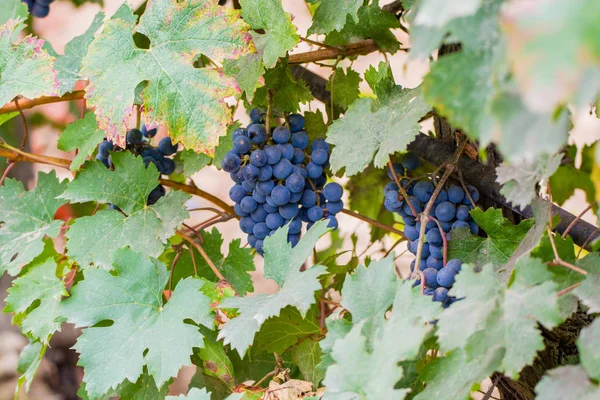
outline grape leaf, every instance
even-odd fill
[[[438,320],[438,339],[443,352],[467,346],[466,350],[470,357],[477,358],[495,348],[504,348],[503,356],[499,359],[495,369],[515,379],[522,368],[533,361],[538,351],[544,349],[544,340],[538,328],[538,322],[547,329],[551,329],[563,321],[559,311],[556,285],[552,280],[552,275],[540,260],[529,257],[522,257],[516,265],[512,278],[507,286],[503,285],[491,265],[485,266],[480,273],[476,273],[472,267],[463,267],[450,293],[454,296],[463,299],[444,311]]]
[[[16,275],[22,267],[31,261],[44,250],[43,238],[47,236],[53,238],[59,234],[63,221],[54,220],[54,216],[59,207],[66,203],[66,200],[56,198],[66,189],[67,181],[60,182],[56,177],[56,172],[46,173],[39,172],[37,186],[29,191],[25,191],[22,183],[14,179],[6,179],[4,185],[0,187],[0,240],[0,273],[6,271],[11,275]]]
[[[600,29],[593,16],[600,14],[600,3],[594,0],[586,0],[573,3],[568,0],[550,0],[540,7],[538,2],[512,3],[503,9],[502,22],[507,42],[507,56],[513,67],[513,72],[528,108],[542,112],[552,112],[557,106],[570,102],[574,102],[581,106],[593,101],[600,87],[598,63],[600,56],[600,50],[597,45],[597,38],[600,34]]]
[[[362,6],[363,2],[362,0],[321,0],[313,16],[313,22],[308,31],[309,35],[314,33],[321,34],[325,34],[335,30],[340,31],[346,23],[346,18],[348,14],[356,22],[358,22],[358,9]]]
[[[394,254],[383,259],[371,262],[368,267],[359,265],[353,274],[348,274],[342,289],[342,298],[341,305],[351,313],[354,323],[365,321],[363,334],[370,340],[385,321],[385,313],[391,306],[398,287],[398,282],[395,271]]]
[[[291,347],[302,340],[314,335],[321,335],[321,330],[317,319],[315,307],[310,309],[304,318],[297,309],[290,307],[286,307],[281,311],[279,316],[267,320],[256,335],[252,348],[253,353],[269,352],[270,353],[275,352],[281,354]]]
[[[406,389],[395,389],[395,385],[402,378],[402,368],[397,365],[401,361],[413,358],[418,354],[423,339],[434,327],[427,323],[436,316],[441,309],[440,305],[432,302],[427,296],[421,296],[418,288],[413,288],[409,280],[400,285],[393,303],[394,305],[391,318],[380,328],[380,332],[372,344],[372,349],[370,353],[367,338],[363,336],[365,320],[355,325],[349,333],[334,343],[331,355],[335,363],[328,367],[324,382],[327,389],[323,400],[347,398],[351,394],[357,395],[363,398],[386,399],[402,399],[410,391]]]
[[[381,61],[376,69],[372,64],[365,72],[363,76],[372,90],[377,97],[379,101],[384,102],[387,96],[393,94],[396,87],[391,67],[388,63]]]
[[[164,400],[181,400],[185,399],[192,400],[211,400],[211,395],[207,392],[205,388],[200,389],[196,388],[189,389],[188,395],[171,396],[167,396]]]
[[[497,363],[498,359],[502,357],[502,352],[497,349],[492,349],[479,357],[470,359],[462,349],[453,350],[447,357],[438,357],[426,366],[421,373],[420,380],[427,382],[425,389],[414,397],[414,400],[424,400],[448,398],[457,399],[468,399],[471,391],[475,388],[479,387],[479,383],[492,374]]]
[[[349,68],[344,72],[343,68],[337,67],[334,73],[332,73],[328,82],[327,81],[326,89],[332,93],[332,99],[335,104],[340,106],[346,108],[354,101],[358,98],[360,93],[359,86],[362,80],[357,72]]]
[[[318,368],[326,368],[335,363],[331,355],[335,342],[339,339],[341,339],[347,335],[352,328],[352,323],[346,319],[340,318],[339,314],[333,314],[326,319],[327,335],[319,342],[322,352],[322,360]]]
[[[61,134],[58,141],[58,149],[69,152],[78,149],[78,153],[71,162],[70,169],[76,172],[84,162],[86,158],[92,154],[98,144],[102,141],[105,136],[104,131],[98,129],[95,115],[91,112],[87,112],[84,118],[75,121],[69,124]]]
[[[582,262],[589,257],[591,262],[585,262],[586,268],[588,274],[582,282],[580,286],[574,289],[572,293],[578,297],[582,303],[588,307],[590,313],[595,313],[600,312],[600,295],[598,292],[598,286],[600,283],[600,265],[598,265],[599,258],[596,255],[592,254],[582,260]]]
[[[118,146],[124,147],[128,118],[131,113],[137,86],[144,81],[148,82],[142,93],[146,122],[151,125],[160,124],[168,126],[170,134],[175,142],[182,142],[185,147],[213,156],[219,137],[225,133],[227,124],[231,123],[231,111],[223,99],[238,93],[239,89],[233,80],[214,69],[193,67],[193,62],[201,53],[217,61],[220,57],[233,58],[255,51],[248,34],[248,26],[239,18],[238,11],[228,7],[219,7],[215,1],[178,2],[174,0],[156,0],[150,3],[137,26],[130,6],[121,7],[120,18],[114,18],[106,22],[103,32],[93,40],[84,59],[81,73],[89,77],[90,83],[85,94],[90,106],[95,107],[99,125]],[[136,48],[132,35],[134,31],[143,34],[150,40],[150,49]]]
[[[571,145],[566,150],[566,156],[568,163],[561,163],[557,170],[550,178],[550,184],[552,188],[552,200],[561,206],[573,195],[576,189],[582,189],[586,194],[586,199],[590,204],[594,202],[596,194],[596,190],[591,175],[594,168],[594,154],[596,150],[596,145],[584,145],[581,152],[582,158],[580,168],[575,167],[575,162],[577,155],[577,146]]]
[[[500,192],[510,203],[523,209],[531,203],[537,194],[537,184],[550,178],[558,168],[563,157],[562,153],[550,156],[546,155],[541,155],[535,160],[510,163],[504,162],[496,168],[497,182],[503,185]]]
[[[261,53],[257,53],[247,54],[235,60],[225,59],[223,65],[224,72],[228,75],[234,77],[241,90],[245,92],[249,101],[252,101],[255,90],[264,84],[264,79],[262,76],[265,70]]]
[[[174,159],[176,163],[179,162],[182,164],[183,168],[182,174],[187,178],[188,178],[206,166],[210,164],[211,158],[205,154],[201,153],[199,154],[192,150],[188,149],[179,152],[175,155]]]
[[[486,211],[477,208],[471,211],[471,216],[478,226],[485,231],[488,237],[485,238],[471,234],[468,229],[454,229],[451,233],[452,240],[449,241],[449,258],[460,258],[463,262],[473,264],[478,267],[491,263],[495,265],[502,265],[506,263],[534,223],[532,219],[523,220],[517,226],[502,216],[502,210],[490,208]]]
[[[232,136],[234,131],[242,126],[239,121],[235,121],[234,123],[228,126],[226,135],[219,138],[219,144],[215,150],[215,154],[211,164],[221,170],[221,163],[226,154],[233,148]]]
[[[305,130],[309,136],[311,142],[318,138],[323,138],[327,129],[327,124],[325,124],[323,114],[321,110],[317,109],[316,111],[312,112],[308,111],[304,113],[305,121]]]
[[[405,151],[407,146],[419,132],[419,119],[428,112],[430,108],[423,100],[420,89],[401,89],[397,87],[393,94],[377,110],[372,110],[373,98],[361,98],[351,104],[344,117],[337,120],[330,126],[327,135],[327,141],[335,146],[332,151],[331,158],[331,167],[334,172],[346,167],[346,175],[351,176],[364,170],[373,159],[375,167],[380,168],[387,164],[388,155],[400,151]]]
[[[265,85],[257,89],[255,93],[252,105],[256,107],[262,107],[266,108],[268,106],[267,97],[267,91],[271,89],[274,94],[272,98],[273,103],[279,111],[292,113],[300,110],[299,104],[311,101],[313,97],[310,90],[304,81],[296,79],[292,73],[286,61],[282,61],[273,68],[266,71],[264,77],[265,81]]]
[[[205,231],[202,232],[203,242],[203,248],[209,257],[228,282],[239,295],[244,296],[248,292],[254,291],[252,279],[248,271],[255,271],[251,249],[241,247],[241,240],[237,239],[230,241],[228,247],[230,249],[226,258],[221,252],[221,248],[223,244],[223,238],[220,232],[214,227],[211,232]],[[193,249],[194,255],[193,259],[188,251],[184,251],[180,257],[173,275],[173,283],[177,283],[181,279],[196,275],[211,281],[218,282],[218,279],[210,267],[196,249]]]
[[[61,95],[73,91],[77,81],[86,78],[79,74],[81,67],[82,61],[87,53],[89,44],[92,42],[95,34],[103,24],[104,16],[104,12],[98,12],[87,31],[83,34],[74,38],[66,44],[64,54],[60,55],[56,53],[49,42],[45,43],[44,47],[50,55],[56,58],[54,66],[58,74],[58,79],[60,83],[59,94]]]
[[[5,104],[19,95],[30,98],[35,98],[43,96],[53,96],[58,94],[59,84],[56,71],[53,66],[54,58],[49,55],[42,47],[44,40],[28,35],[17,44],[12,42],[12,37],[17,37],[22,28],[21,19],[10,19],[4,25],[0,25],[0,104]]]
[[[284,57],[289,50],[293,49],[300,39],[296,32],[296,28],[292,23],[290,14],[286,13],[283,9],[281,2],[273,0],[241,0],[240,3],[242,7],[242,18],[256,31],[261,29],[265,33],[253,33],[253,40],[258,52],[262,53],[262,59],[266,67],[270,68],[274,67],[280,57]]]
[[[69,255],[84,268],[91,264],[109,268],[112,261],[112,253],[118,248],[128,245],[133,249],[157,258],[164,248],[164,244],[174,231],[189,215],[183,204],[191,197],[181,191],[171,191],[151,206],[146,205],[147,196],[157,186],[158,172],[153,164],[145,167],[141,158],[127,152],[111,153],[115,171],[111,171],[98,161],[88,162],[61,196],[74,202],[96,201],[116,204],[127,216],[116,210],[108,209],[99,211],[93,216],[78,218],[67,233]],[[92,234],[95,240],[86,240]]]
[[[313,383],[314,387],[318,387],[319,383],[324,377],[325,371],[317,366],[321,360],[321,350],[319,346],[319,342],[309,338],[296,345],[292,351],[292,356],[293,362],[297,365],[305,380]]]
[[[418,25],[438,27],[443,26],[453,19],[460,17],[468,16],[473,14],[479,9],[482,0],[423,0],[420,4],[415,17],[414,22]]]
[[[170,380],[159,388],[157,386],[153,378],[148,374],[146,369],[135,383],[126,380],[120,385],[114,394],[114,396],[119,396],[120,400],[135,400],[158,399],[163,399],[168,393],[168,385]]]
[[[20,353],[19,359],[17,367],[17,372],[22,375],[19,376],[15,393],[16,398],[19,394],[24,384],[26,392],[28,391],[46,351],[47,346],[38,341],[34,341],[27,344]]]
[[[116,250],[113,266],[116,276],[103,269],[89,269],[84,272],[84,279],[73,288],[71,297],[63,302],[63,314],[77,327],[86,327],[74,347],[80,355],[79,365],[84,366],[86,390],[91,396],[100,396],[126,379],[134,383],[142,373],[145,365],[159,388],[183,366],[191,364],[192,347],[202,347],[203,337],[196,326],[183,322],[188,319],[208,327],[213,327],[209,299],[200,292],[203,282],[193,277],[180,281],[166,305],[162,299],[162,293],[170,275],[163,264],[154,260],[150,260],[127,248]],[[113,324],[93,326],[108,319]]]
[[[385,210],[383,205],[384,197],[383,188],[387,179],[386,171],[382,169],[377,169],[370,166],[358,175],[352,176],[346,185],[346,188],[349,193],[349,208],[363,215],[381,222],[393,224],[393,215]],[[375,226],[371,226],[371,241],[380,240],[387,232]]]
[[[264,274],[265,278],[274,280],[281,288],[279,292],[271,295],[257,295],[252,297],[236,298],[228,298],[221,304],[221,308],[238,308],[239,316],[228,321],[219,333],[219,339],[223,338],[225,344],[229,344],[243,357],[247,349],[251,345],[256,334],[267,319],[279,315],[280,311],[287,306],[295,306],[304,317],[314,302],[314,292],[321,287],[317,278],[325,272],[325,266],[316,265],[305,271],[300,273],[300,267],[311,254],[314,247],[319,238],[328,230],[326,221],[316,222],[293,249],[287,240],[288,225],[280,229],[273,235],[267,238],[264,245],[265,259]]]
[[[11,19],[16,20],[14,19],[22,20],[26,19],[28,14],[28,10],[26,4],[20,0],[5,0],[0,7],[0,25],[4,25],[8,21]]]
[[[333,46],[338,46],[343,47],[349,44],[368,39],[373,39],[381,50],[393,54],[400,48],[400,43],[394,34],[390,29],[400,28],[400,24],[396,16],[383,10],[376,4],[365,6],[361,6],[358,11],[358,22],[356,22],[348,15],[346,23],[341,31],[333,31],[328,34],[325,39],[325,44]]]
[[[216,378],[223,382],[228,388],[229,390],[233,390],[235,383],[235,377],[233,365],[226,353],[222,343],[216,341],[216,334],[213,335],[213,332],[206,330],[209,332],[203,332],[207,340],[205,340],[202,348],[196,349],[194,356],[193,362],[199,367],[203,368],[204,372],[207,376]]]
[[[227,385],[220,380],[214,377],[208,376],[201,368],[197,368],[194,376],[193,376],[189,386],[190,389],[195,388],[204,388],[211,392],[211,400],[224,400],[231,391]]]
[[[594,400],[600,398],[600,387],[592,383],[588,377],[584,369],[580,366],[574,366],[570,365],[557,368],[550,371],[542,378],[535,388],[537,395],[536,400],[563,400],[569,398],[581,400]]]
[[[600,319],[596,319],[588,326],[583,328],[580,333],[577,343],[581,364],[587,372],[589,376],[597,381],[600,377],[600,356],[597,351],[597,349],[600,344]]]
[[[24,274],[14,281],[12,287],[7,290],[6,305],[4,312],[10,312],[15,313],[15,319],[19,320],[23,332],[47,345],[53,333],[60,329],[61,324],[59,318],[59,306],[62,296],[69,296],[62,281],[56,275],[57,264],[51,257],[42,262],[29,266]],[[32,308],[36,302],[38,305]]]

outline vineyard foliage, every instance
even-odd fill
[[[12,277],[4,308],[30,342],[21,354],[17,392],[28,390],[53,336],[68,322],[82,331],[74,347],[84,374],[78,394],[85,399],[292,399],[465,399],[499,382],[527,381],[530,387],[522,399],[600,399],[600,297],[600,244],[594,227],[587,241],[573,234],[586,223],[578,219],[565,230],[557,209],[580,190],[594,214],[600,197],[600,153],[594,132],[582,140],[573,135],[585,114],[595,115],[600,92],[600,3],[596,0],[305,0],[313,20],[300,30],[284,1],[158,0],[123,4],[110,17],[100,11],[83,34],[71,40],[60,54],[35,33],[33,21],[61,2],[0,1],[0,158],[5,172],[0,183],[0,273]],[[70,157],[53,158],[18,140],[18,127],[33,118],[29,108],[56,101],[84,102],[80,118],[62,128],[56,146]],[[576,319],[588,322],[571,330],[573,355],[544,364],[550,332]],[[403,62],[430,64],[418,86],[404,87],[393,78]],[[218,198],[193,175],[206,168],[213,168],[231,189],[230,198]],[[48,164],[29,185],[8,176],[14,164]],[[187,395],[169,396],[169,386],[184,366],[196,367]],[[209,202],[216,216],[194,227],[189,224],[194,196]],[[470,183],[460,161],[467,158],[496,172]],[[451,151],[442,163],[412,142],[444,142]],[[370,223],[368,249],[342,218]],[[239,218],[239,238],[225,242],[218,223]],[[370,54],[383,54],[385,60],[362,69],[357,61]],[[267,295],[254,287],[258,273],[277,290]],[[412,264],[399,256],[404,246],[417,257]],[[249,119],[233,120],[241,106],[248,110]],[[301,69],[317,66],[324,79]],[[171,137],[158,141],[155,128]],[[533,364],[539,375],[531,379]]]

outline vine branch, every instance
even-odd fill
[[[68,101],[83,99],[85,95],[85,90],[78,90],[73,92],[66,94],[62,96],[44,96],[34,99],[22,99],[19,101],[19,105],[22,110],[29,109],[39,105]],[[17,105],[12,102],[0,108],[0,114],[12,113],[18,111]]]
[[[396,234],[400,236],[405,239],[407,239],[403,232],[399,230],[375,220],[355,212],[347,209],[342,209],[341,213],[348,215],[368,223],[372,225],[382,229],[388,232]]]
[[[177,231],[177,235],[190,244],[199,252],[209,266],[213,272],[218,278],[221,281],[226,281],[225,277],[221,273],[204,250],[201,245],[181,231]]]

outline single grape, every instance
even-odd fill
[[[426,264],[428,268],[434,268],[438,270],[442,269],[443,267],[443,260],[439,258],[434,257],[430,254],[427,258]]]
[[[103,163],[104,164],[106,168],[111,168],[109,167],[108,156],[104,156],[100,153],[98,153],[95,158],[97,160]]]
[[[322,166],[327,163],[329,157],[327,151],[323,149],[320,148],[313,151],[311,157],[311,161],[316,164]]]
[[[164,158],[160,164],[160,166],[159,170],[162,174],[166,175],[170,175],[175,172],[176,166],[175,162],[171,159],[167,158]]]
[[[237,171],[229,173],[232,180],[236,183],[240,183],[244,180],[243,173],[244,167],[240,167]]]
[[[298,234],[301,232],[302,226],[302,220],[299,218],[293,218],[289,223],[289,229],[288,233],[291,234]]]
[[[279,185],[274,188],[271,193],[271,197],[272,197],[274,203],[280,206],[287,204],[290,200],[291,194],[288,188],[282,185]]]
[[[244,189],[247,193],[252,193],[256,186],[256,182],[255,181],[243,180],[243,181],[241,184]]]
[[[245,166],[244,171],[244,178],[248,181],[257,181],[260,174],[260,169],[254,165],[253,164],[249,164]]]
[[[430,256],[430,245],[427,243],[423,243],[422,248],[422,258],[426,258]]]
[[[423,273],[425,280],[425,285],[433,289],[437,288],[438,287],[437,278],[438,270],[434,268],[426,268],[423,272]]]
[[[258,180],[261,181],[266,181],[271,179],[273,175],[273,171],[271,165],[267,164],[265,165],[259,169],[259,173]]]
[[[250,213],[243,211],[240,203],[235,203],[234,206],[234,211],[238,216],[242,217],[249,216],[250,214]]]
[[[456,273],[453,269],[445,267],[440,270],[437,275],[437,282],[440,286],[448,288],[451,288],[455,280],[455,277]]]
[[[318,165],[311,161],[307,164],[306,168],[308,173],[308,177],[311,179],[316,179],[320,177],[322,175],[323,171],[322,167]]]
[[[298,205],[294,203],[289,203],[279,207],[279,212],[281,216],[285,219],[289,220],[297,216],[299,211]]]
[[[255,211],[250,214],[250,216],[253,221],[257,223],[262,222],[264,222],[268,214],[266,210],[260,204]]]
[[[257,239],[254,246],[255,249],[258,254],[263,255],[264,253],[263,248],[264,244],[263,240]]]
[[[269,234],[270,230],[264,222],[259,222],[261,223],[256,223],[253,228],[253,234],[257,239],[261,240],[263,239]]]
[[[291,135],[290,131],[287,127],[283,126],[279,126],[274,129],[272,137],[275,142],[281,144],[288,143],[290,139]]]
[[[472,234],[477,235],[479,231],[479,227],[478,226],[474,220],[472,220],[468,221],[468,223]]]
[[[254,123],[248,127],[248,132],[251,142],[257,145],[263,144],[266,140],[267,136],[265,128],[263,125],[258,123]]]
[[[224,171],[232,173],[236,171],[240,168],[241,162],[239,156],[235,153],[231,151],[225,155],[225,156],[222,161],[221,166]]]
[[[448,261],[445,268],[448,268],[454,270],[456,274],[457,273],[461,271],[462,263],[463,262],[459,259],[452,259]]]
[[[470,215],[470,207],[466,205],[461,205],[457,207],[456,217],[457,219],[462,221],[466,221],[469,219]]]
[[[160,152],[166,156],[168,156],[176,153],[177,151],[178,145],[174,145],[170,137],[166,137],[162,139],[161,140],[158,147]]]
[[[416,225],[417,222],[415,217],[409,215],[405,215],[401,217],[405,225]]]
[[[430,243],[429,242],[429,247],[430,255],[431,255],[437,258],[442,259],[443,257],[443,247],[441,246],[437,246]]]
[[[467,189],[471,197],[475,203],[477,203],[480,197],[479,191],[473,186],[469,185],[468,184]],[[470,199],[465,194],[465,198],[463,200],[463,204],[466,205],[470,205],[472,206]]]
[[[323,218],[323,211],[321,207],[315,205],[315,206],[309,208],[307,214],[310,221],[314,222],[319,220]]]
[[[323,193],[327,201],[329,201],[333,202],[341,200],[343,193],[343,189],[341,185],[335,182],[331,182],[325,186],[323,190]]]
[[[265,152],[259,149],[255,149],[251,154],[250,159],[252,164],[258,167],[261,167],[265,165],[267,161],[266,155],[263,153]]]
[[[143,135],[141,131],[135,128],[128,130],[126,134],[126,139],[127,143],[135,145],[137,144],[141,144],[143,141]]]
[[[294,152],[294,147],[290,144],[288,143],[284,143],[286,144],[278,144],[277,146],[280,150],[283,158],[287,159],[291,161],[294,157],[295,151]]]
[[[262,118],[265,114],[266,113],[262,113],[259,109],[255,108],[250,111],[250,118],[253,123],[260,123],[262,119]]]
[[[335,202],[327,202],[326,206],[329,213],[334,215],[342,211],[343,207],[343,202],[341,201],[337,201]]]
[[[426,237],[427,241],[430,245],[438,246],[442,246],[443,245],[443,241],[440,232],[436,229],[432,229],[426,233]]]
[[[151,205],[155,204],[158,200],[166,194],[166,190],[165,189],[162,185],[158,185],[152,190],[148,196],[147,203],[147,205]]]
[[[292,172],[292,165],[288,159],[284,158],[282,158],[278,163],[273,166],[273,176],[278,179],[286,179]]]
[[[279,162],[282,157],[281,151],[277,146],[267,145],[269,146],[265,146],[264,151],[267,158],[267,163],[271,165],[273,165]]]
[[[255,247],[257,239],[253,234],[249,234],[247,238],[248,242],[248,243],[251,247]]]
[[[317,203],[317,197],[315,193],[310,189],[306,189],[305,191],[304,189],[300,202],[303,207],[309,208],[313,206]]]
[[[328,154],[330,151],[330,146],[327,142],[323,141],[325,140],[320,138],[315,140],[314,140],[311,146],[311,151],[313,152],[317,149],[324,149]]]
[[[109,154],[109,151],[111,151],[115,148],[112,141],[106,141],[106,140],[99,144],[98,153],[100,154],[106,158],[108,158]]]
[[[456,220],[452,225],[452,229],[456,229],[465,228],[470,229],[470,228],[469,224],[465,221],[460,220]]]
[[[266,204],[267,204],[272,207],[273,207],[278,210],[279,205],[276,204],[273,200],[271,196],[272,195],[267,195],[266,198]]]
[[[271,213],[267,215],[266,220],[266,224],[269,229],[275,230],[284,225],[284,218],[277,212],[273,213]]]
[[[446,190],[445,189],[441,189],[437,196],[435,200],[434,205],[436,205],[443,202],[448,201],[448,195]]]
[[[416,255],[418,248],[418,241],[416,240],[412,241],[409,241],[407,247],[407,248],[412,254]]]
[[[275,185],[273,181],[272,180],[268,180],[266,181],[259,181],[256,185],[256,190],[260,193],[266,196],[271,194],[272,191]]]
[[[305,157],[305,154],[303,150],[298,148],[294,148],[294,155],[291,161],[295,164],[299,164],[303,162]]]
[[[289,123],[291,132],[298,132],[304,129],[305,124],[305,120],[303,116],[299,114],[289,114],[288,119]]]
[[[415,210],[416,213],[420,213],[423,211],[422,204],[417,198],[413,196],[409,196],[406,200],[407,200],[404,205],[403,209],[404,211],[407,215],[417,217],[412,214],[412,211],[408,203],[410,202]]]
[[[247,234],[251,234],[253,232],[253,228],[256,223],[251,217],[247,216],[246,217],[242,217],[240,220],[240,228],[243,232]]]
[[[455,205],[448,201],[449,202],[445,202],[438,204],[435,208],[435,217],[440,221],[444,222],[448,222],[452,221],[455,217],[456,213]]]
[[[434,290],[433,297],[433,301],[437,302],[441,302],[443,303],[447,301],[448,299],[448,291],[449,290],[444,287],[439,287]]]
[[[250,140],[247,136],[241,135],[239,135],[233,139],[233,150],[240,155],[244,155],[248,153],[251,149],[251,144]]]
[[[401,164],[395,163],[393,163],[392,166],[397,178],[400,179],[403,175],[404,177],[404,169]],[[394,175],[393,175],[391,170],[388,168],[387,174],[390,179],[393,180],[394,180]]]
[[[287,177],[285,182],[285,186],[288,188],[291,193],[299,193],[303,191],[305,186],[305,179],[302,175],[294,173],[293,173]]]
[[[248,137],[248,133],[246,129],[242,127],[235,129],[232,135],[232,139],[235,140],[237,137],[242,136]]]
[[[260,204],[262,204],[266,203],[266,195],[264,195],[258,191],[257,192],[256,187],[252,192],[252,196],[255,201]]]
[[[409,152],[404,156],[404,157],[402,161],[402,165],[405,169],[410,171],[414,170],[418,167],[420,163],[420,159],[419,158],[415,153]]]
[[[449,201],[455,204],[459,204],[464,200],[465,196],[464,190],[459,186],[455,185],[453,185],[447,190],[448,194],[448,201]]]
[[[441,226],[443,231],[447,233],[452,229],[452,221],[447,222],[445,221],[437,221],[439,222]]]
[[[414,196],[418,198],[420,201],[425,203],[429,201],[435,189],[433,185],[430,181],[421,181],[417,182],[413,190]]]
[[[384,186],[384,193],[387,194],[387,193],[392,192],[397,193],[399,189],[397,184],[394,182],[390,182]]]
[[[250,196],[245,196],[242,200],[239,204],[240,204],[241,210],[246,213],[249,214],[256,210],[257,206],[258,206],[256,201]]]
[[[292,143],[293,147],[298,148],[303,150],[307,148],[309,143],[309,139],[307,133],[304,131],[300,131],[295,133],[292,135]]]
[[[297,235],[288,234],[288,242],[292,245],[290,246],[294,247],[299,243],[300,237],[301,236]]]
[[[337,229],[338,227],[338,222],[336,217],[332,215],[331,215],[326,218],[328,221],[327,228]]]

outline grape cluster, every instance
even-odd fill
[[[235,203],[234,210],[240,217],[240,229],[248,235],[248,242],[259,254],[263,255],[263,240],[272,233],[289,222],[288,241],[294,247],[299,241],[303,223],[307,223],[308,230],[317,221],[327,218],[329,227],[336,229],[338,225],[336,216],[343,208],[342,198],[343,190],[339,184],[333,182],[326,184],[327,179],[325,170],[329,165],[330,146],[323,139],[316,139],[310,145],[310,154],[308,154],[309,138],[304,129],[304,116],[297,114],[289,115],[287,124],[275,127],[269,134],[262,122],[264,116],[258,109],[253,109],[250,114],[252,122],[247,128],[239,128],[233,134],[233,149],[227,153],[222,162],[223,170],[230,173],[231,178],[235,183],[228,194]]]
[[[424,294],[433,296],[433,300],[441,302],[445,308],[457,299],[448,295],[448,290],[452,287],[456,274],[460,271],[462,264],[461,260],[455,259],[450,260],[444,265],[443,255],[444,247],[444,239],[450,240],[450,230],[457,228],[468,228],[474,234],[478,234],[479,228],[469,215],[472,208],[471,199],[476,203],[480,197],[477,189],[472,186],[467,186],[471,200],[462,187],[457,185],[452,185],[447,188],[441,189],[433,203],[432,213],[435,218],[426,222],[425,231],[425,241],[422,246],[422,251],[420,265],[425,287]],[[405,225],[404,233],[408,240],[408,249],[412,254],[417,255],[419,236],[422,222],[418,214],[425,209],[430,201],[435,190],[433,183],[429,180],[413,181],[405,174],[419,167],[419,157],[409,152],[401,164],[392,164],[395,173],[408,197],[403,199],[391,170],[388,170],[388,176],[393,180],[384,187],[385,196],[384,205],[387,210],[398,213],[402,218]],[[416,258],[411,265],[411,272],[413,272],[416,264]],[[414,215],[411,206],[418,215]],[[419,279],[416,284],[421,284]]]
[[[46,17],[49,13],[49,6],[55,0],[21,0],[27,4],[29,12],[35,17],[42,18]]]
[[[127,132],[126,137],[127,149],[136,154],[141,156],[146,167],[152,162],[161,174],[170,175],[175,171],[176,165],[172,159],[167,157],[176,153],[178,145],[173,145],[170,137],[166,137],[161,140],[157,148],[150,146],[150,140],[157,134],[157,128],[148,129],[143,125],[141,130],[134,128]],[[111,168],[112,164],[109,152],[114,150],[113,142],[105,139],[99,146],[96,159],[104,164],[107,168]],[[153,205],[160,198],[166,194],[166,190],[162,185],[158,185],[149,195],[147,201],[147,205]]]

